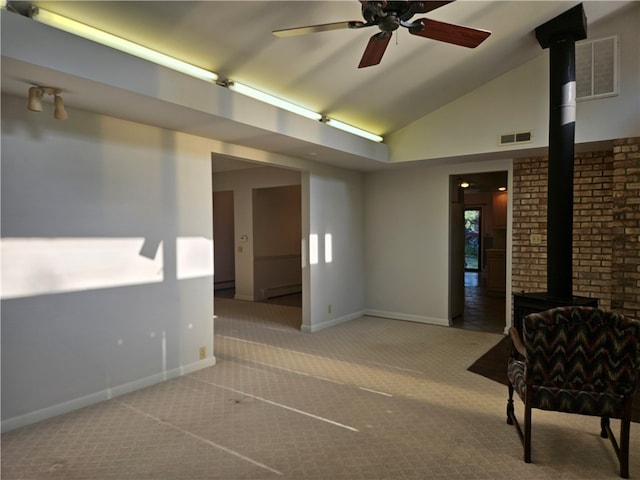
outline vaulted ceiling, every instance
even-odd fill
[[[542,53],[534,34],[535,28],[579,3],[575,1],[517,1],[459,0],[418,16],[488,30],[493,34],[477,48],[471,49],[411,35],[402,27],[395,32],[380,65],[358,69],[357,65],[370,36],[378,32],[377,27],[337,30],[279,39],[272,34],[272,30],[348,20],[363,20],[359,1],[34,1],[30,3],[98,28],[215,72],[222,78],[240,82],[345,122],[384,136],[390,134]],[[589,24],[601,20],[631,2],[587,1],[584,5]],[[13,2],[23,7],[27,2]]]

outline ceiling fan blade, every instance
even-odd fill
[[[379,32],[371,37],[366,47],[360,62],[357,68],[361,68],[379,64],[390,40],[392,35],[390,32]]]
[[[313,33],[342,29],[355,28],[360,28],[368,25],[361,21],[345,21],[339,22],[292,28],[276,30],[271,33],[279,37],[284,37],[302,35]]]
[[[470,48],[475,48],[487,38],[491,35],[490,31],[483,30],[446,23],[429,19],[417,19],[414,23],[420,23],[422,28],[412,26],[409,30],[411,34],[440,41]]]
[[[426,13],[434,10],[450,3],[454,3],[452,2],[456,0],[450,0],[446,1],[410,1],[407,3],[412,4],[412,11],[415,13]]]

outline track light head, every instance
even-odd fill
[[[68,114],[65,109],[62,97],[57,94],[54,97],[54,104],[55,108],[54,113],[54,118],[58,120],[64,120],[68,119]]]
[[[50,95],[54,96],[54,118],[61,120],[65,120],[68,118],[68,114],[65,109],[60,89],[52,87],[40,86],[33,86],[29,88],[28,97],[28,110],[38,112],[42,112],[42,98],[44,94]]]
[[[28,107],[27,105],[29,111],[40,112],[42,111],[42,104],[41,100],[44,92],[41,88],[36,86],[29,87],[28,98]]]

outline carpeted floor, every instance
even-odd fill
[[[301,308],[215,297],[215,350],[217,364],[95,405],[2,434],[1,480],[461,480],[478,479],[493,480],[530,479],[594,480],[617,479],[617,459],[607,440],[599,437],[599,421],[591,417],[536,411],[533,438],[533,464],[524,463],[522,447],[513,428],[505,422],[506,387],[466,369],[496,344],[503,335],[372,317],[363,317],[310,334],[299,331]],[[631,478],[640,478],[640,429],[631,427]]]
[[[511,341],[507,335],[493,347],[474,362],[467,370],[476,373],[506,386],[508,381],[506,374],[506,368],[507,362],[511,349]],[[635,395],[632,417],[632,422],[640,423],[640,388]],[[507,394],[505,388],[505,399]]]

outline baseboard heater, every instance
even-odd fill
[[[221,282],[215,282],[214,285],[214,290],[222,290],[235,288],[235,281],[223,281]]]
[[[290,294],[301,293],[302,291],[302,284],[291,284],[287,285],[276,286],[270,287],[263,289],[263,298],[272,298]]]

